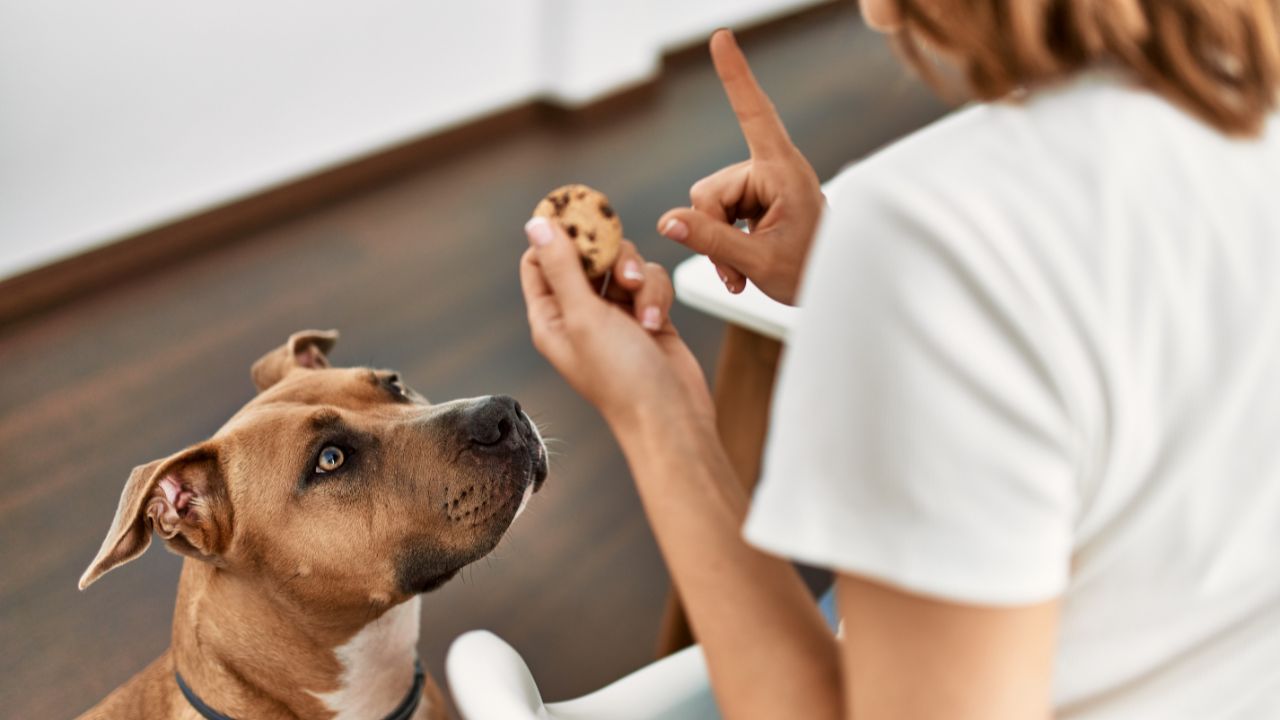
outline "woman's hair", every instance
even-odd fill
[[[1280,86],[1280,0],[894,0],[904,22],[897,41],[906,58],[933,84],[939,85],[936,69],[921,51],[922,45],[937,49],[963,73],[972,91],[981,99],[991,100],[1066,77],[1093,65],[1110,64],[1127,68],[1145,84],[1228,134],[1257,135],[1275,104]]]

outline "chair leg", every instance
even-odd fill
[[[781,352],[781,342],[735,325],[729,325],[722,343],[715,376],[713,398],[717,414],[717,430],[730,462],[744,488],[749,492],[753,490],[759,475],[774,381]],[[694,643],[694,638],[676,591],[673,587],[669,593],[658,640],[658,656],[663,657]]]

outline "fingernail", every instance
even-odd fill
[[[689,230],[687,225],[683,222],[676,218],[671,218],[664,226],[661,233],[668,238],[679,242],[685,240],[688,236]]]
[[[641,281],[644,279],[644,275],[637,262],[633,260],[629,260],[624,264],[623,277],[629,280],[637,281]]]
[[[548,220],[542,217],[533,217],[526,223],[525,228],[526,233],[530,241],[537,246],[544,246],[551,242],[553,236],[552,229]]]
[[[661,328],[660,315],[658,308],[652,306],[644,309],[642,317],[642,326],[649,330],[655,331]]]
[[[723,284],[724,284],[728,287],[729,281],[726,275],[721,271],[717,270],[717,273]]]

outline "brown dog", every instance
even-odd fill
[[[186,556],[178,589],[170,649],[82,717],[100,718],[358,718],[443,718],[439,687],[415,672],[420,593],[436,589],[466,565],[490,553],[547,474],[547,454],[536,428],[512,398],[494,396],[433,405],[404,385],[395,373],[364,368],[330,368],[326,356],[338,333],[304,330],[254,364],[251,372],[259,394],[207,441],[132,470],[105,542],[80,581],[80,589],[144,552],[154,529],[172,550]]]

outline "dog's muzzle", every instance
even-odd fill
[[[530,462],[530,472],[523,478],[525,485],[532,484],[535,493],[547,478],[548,468],[546,447],[535,425],[514,398],[504,395],[495,395],[479,401],[466,410],[462,422],[462,430],[474,451],[495,456],[506,456],[526,454]]]

